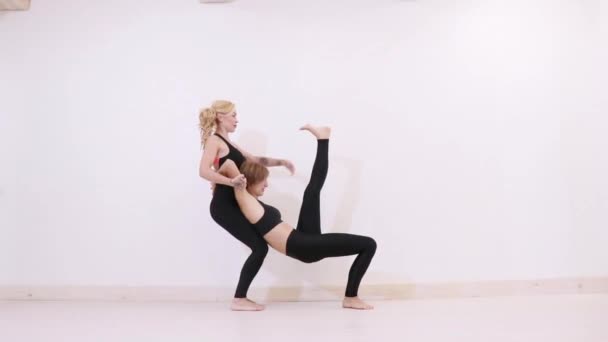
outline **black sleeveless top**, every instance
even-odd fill
[[[240,168],[242,164],[246,159],[242,153],[225,139],[225,138],[220,135],[216,133],[213,135],[215,135],[222,139],[227,145],[229,149],[229,153],[225,156],[220,158],[219,160],[219,164],[220,168],[221,166],[225,161],[229,159],[233,161],[239,169],[241,169]]]
[[[274,207],[268,205],[258,200],[258,202],[262,205],[264,209],[264,213],[262,217],[257,222],[253,224],[257,231],[263,236],[271,230],[276,226],[282,222],[281,215],[278,209]]]
[[[258,202],[264,207],[264,213],[261,219],[253,225],[259,233],[263,236],[280,223],[282,222],[281,215],[277,209],[258,200]],[[216,133],[215,135],[222,139],[229,147],[229,153],[225,156],[219,159],[220,168],[225,161],[229,159],[233,161],[239,169],[246,159],[241,152],[220,135]],[[216,192],[224,190],[229,193],[231,198],[234,198],[233,188],[225,185],[218,184],[216,187]]]

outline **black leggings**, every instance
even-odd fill
[[[268,247],[267,243],[250,222],[245,217],[241,211],[235,198],[233,187],[217,184],[214,193],[210,206],[210,212],[213,219],[217,223],[233,236],[250,248],[252,252],[243,265],[235,294],[235,298],[245,298],[252,281],[260,269],[268,252]]]
[[[316,262],[328,257],[335,257],[353,255],[357,255],[350,269],[345,293],[346,297],[357,297],[360,283],[376,251],[376,241],[369,237],[351,234],[339,233],[330,233],[322,234],[320,224],[320,193],[327,175],[328,165],[328,139],[319,139],[317,145],[317,153],[309,183],[304,193],[302,204],[297,227],[290,235],[287,242],[287,255],[306,263]]]

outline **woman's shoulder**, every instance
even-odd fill
[[[217,148],[224,149],[228,146],[227,145],[224,140],[223,140],[217,135],[213,134],[208,137],[206,143],[205,142],[206,147],[212,147]]]
[[[207,139],[208,142],[212,142],[218,144],[216,143],[222,142],[222,140],[219,136],[215,134],[211,134]]]
[[[218,146],[217,137],[211,135],[207,137],[206,137],[204,141],[203,150],[206,150],[210,148]]]
[[[262,200],[257,199],[257,201],[266,209],[270,209],[278,212],[280,211],[276,208],[261,201]]]

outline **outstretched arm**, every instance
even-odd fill
[[[248,192],[246,188],[246,179],[239,171],[235,163],[231,160],[227,160],[218,171],[221,174],[234,180],[239,179],[235,183],[240,184],[234,186],[235,197],[242,212],[248,221],[253,224],[259,221],[262,217],[264,213],[264,209],[257,199]]]
[[[289,170],[292,175],[295,173],[295,168],[292,162],[288,160],[284,159],[280,159],[272,158],[264,156],[256,156],[242,149],[234,144],[248,160],[251,160],[267,167],[284,166]]]

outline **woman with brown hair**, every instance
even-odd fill
[[[370,237],[352,234],[338,233],[321,233],[320,204],[320,193],[327,175],[328,167],[328,149],[330,133],[330,128],[306,125],[300,129],[310,131],[317,139],[317,152],[310,180],[305,190],[296,229],[282,221],[280,212],[275,208],[257,199],[262,196],[267,185],[267,178],[269,173],[266,167],[254,161],[245,161],[239,168],[236,163],[228,161],[219,169],[220,173],[232,179],[236,200],[246,218],[255,228],[269,245],[281,253],[306,263],[316,262],[328,257],[335,257],[353,255],[357,255],[350,269],[344,298],[342,304],[344,308],[369,310],[374,308],[358,298],[358,289],[361,281],[376,251],[376,241]]]

